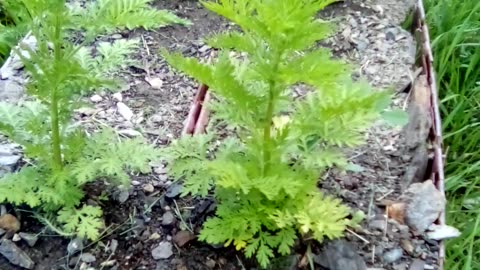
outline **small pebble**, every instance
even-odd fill
[[[91,253],[83,253],[81,256],[81,260],[86,263],[91,263],[96,261],[95,255],[94,257]]]
[[[154,192],[154,186],[152,184],[148,183],[149,184],[145,184],[143,187],[143,190],[148,193],[150,193]]]
[[[166,241],[162,241],[158,246],[151,251],[152,256],[155,260],[166,259],[170,258],[173,254],[172,247],[173,247],[171,243]]]
[[[19,235],[30,247],[33,247],[36,243],[38,240],[38,236],[37,234],[33,234],[29,233],[20,232]]]
[[[162,225],[165,226],[169,226],[175,224],[176,220],[175,216],[174,215],[171,211],[168,211],[164,213],[162,217]]]
[[[130,183],[134,186],[139,186],[141,183],[138,181],[134,180]]]
[[[112,95],[113,99],[114,99],[119,102],[122,102],[123,101],[123,97],[121,93],[119,92],[116,93]]]
[[[397,248],[392,250],[391,250],[385,253],[384,252],[383,259],[385,263],[392,263],[397,261],[401,258],[403,254],[403,250],[399,248]]]
[[[97,103],[102,101],[104,99],[99,95],[92,95],[94,96],[90,97],[90,100],[93,102]]]
[[[17,242],[21,240],[21,238],[18,234],[14,234],[12,240],[13,242]]]

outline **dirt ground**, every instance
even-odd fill
[[[133,183],[128,195],[107,187],[109,201],[100,200],[101,192],[105,187],[98,184],[87,187],[90,201],[103,206],[108,232],[99,242],[84,246],[82,251],[70,255],[67,251],[70,240],[42,231],[42,226],[27,218],[22,219],[22,231],[38,233],[40,237],[34,248],[21,241],[16,244],[36,262],[35,270],[68,269],[130,269],[163,270],[254,269],[254,264],[232,249],[209,245],[195,240],[188,230],[198,233],[204,220],[214,211],[215,201],[207,199],[179,198],[179,185],[171,182],[162,166],[158,164],[151,175],[132,176]],[[212,50],[201,41],[210,34],[232,28],[231,24],[204,9],[196,1],[158,0],[156,6],[174,11],[177,15],[190,19],[193,23],[191,27],[171,26],[153,31],[138,30],[101,38],[106,41],[121,38],[141,38],[142,46],[135,57],[140,63],[121,74],[126,83],[121,93],[124,102],[135,114],[137,121],[127,122],[117,113],[115,97],[110,93],[100,93],[102,100],[94,103],[95,111],[78,112],[77,120],[82,121],[86,127],[94,129],[101,123],[112,126],[119,130],[139,130],[152,143],[163,146],[179,136],[197,86],[191,79],[171,71],[157,52],[161,47],[180,51],[186,55],[207,58]],[[410,234],[404,227],[389,223],[386,230],[372,225],[372,221],[381,219],[385,210],[379,203],[383,199],[395,200],[402,191],[402,178],[412,157],[401,147],[404,143],[401,130],[377,124],[366,135],[368,144],[350,152],[351,161],[365,169],[361,172],[341,174],[333,170],[324,175],[319,185],[324,191],[337,196],[354,209],[359,209],[370,215],[371,219],[364,222],[358,231],[347,232],[345,239],[358,253],[370,269],[406,270],[417,259],[423,260],[432,269],[437,269],[438,243]],[[353,77],[364,76],[376,87],[394,87],[398,93],[392,106],[403,108],[408,94],[401,91],[410,83],[415,62],[415,44],[411,35],[400,27],[411,5],[408,1],[374,1],[350,0],[337,3],[326,9],[321,16],[338,20],[338,33],[321,44],[332,49],[336,57],[347,58],[359,67]],[[270,269],[295,269],[295,260],[302,258],[306,249],[299,247],[296,254],[287,258],[280,258]],[[154,260],[151,252],[162,243],[173,243],[173,255],[167,259]],[[326,246],[314,245],[316,269],[325,269],[321,251]],[[22,269],[11,265],[0,255],[0,270]],[[158,78],[162,81],[160,89],[154,89],[145,78]],[[397,253],[401,255],[390,261],[388,256]],[[94,261],[85,259],[85,253],[93,257]],[[186,245],[180,242],[188,238]]]

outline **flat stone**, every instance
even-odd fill
[[[74,253],[83,249],[83,243],[82,239],[78,238],[73,238],[69,243],[67,247],[67,250],[68,254],[74,254]]]
[[[162,217],[162,225],[166,226],[170,226],[175,224],[176,223],[176,219],[174,215],[171,211],[168,211],[164,213]]]
[[[2,239],[1,241],[0,248],[0,254],[4,256],[11,264],[22,267],[28,269],[33,269],[34,265],[34,263],[32,259],[22,250],[15,245],[15,243],[11,242],[12,241],[6,239]]]
[[[134,115],[132,111],[127,105],[122,102],[118,102],[117,104],[117,108],[118,112],[122,117],[128,121],[130,121]]]
[[[27,233],[23,232],[20,232],[19,235],[30,247],[33,247],[36,243],[38,240],[38,235],[36,234]]]
[[[92,102],[97,103],[102,101],[103,99],[100,95],[96,94],[92,96],[91,95],[90,99]]]
[[[81,256],[81,260],[86,263],[91,263],[96,261],[96,259],[94,255],[90,253],[83,253]]]
[[[143,187],[143,190],[147,193],[151,193],[155,191],[153,190],[155,190],[153,185],[149,183],[147,185],[146,183]]]
[[[167,241],[162,241],[158,246],[151,251],[152,256],[155,260],[166,259],[170,258],[173,254],[172,247],[173,249],[173,247],[171,243]]]
[[[196,238],[194,234],[189,231],[178,231],[173,238],[174,243],[178,245],[180,247],[182,247],[187,243],[192,240]]]
[[[412,263],[410,265],[409,270],[424,270],[425,262],[423,260],[419,259],[414,259]]]
[[[117,202],[118,201],[121,203],[125,203],[128,199],[130,195],[128,190],[121,190],[118,194],[116,198],[117,198]]]
[[[363,259],[357,252],[350,243],[344,240],[334,240],[326,245],[319,255],[314,256],[314,261],[321,266],[330,270],[343,270],[347,269],[352,270],[366,270],[367,268]]]
[[[436,226],[432,226],[428,229],[434,229],[431,231],[427,232],[427,236],[429,239],[438,240],[442,240],[454,238],[458,237],[461,234],[459,230],[451,226],[445,225],[440,226],[438,225],[434,225]]]

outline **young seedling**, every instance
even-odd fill
[[[390,103],[390,92],[371,90],[366,82],[352,82],[348,65],[339,60],[333,60],[328,50],[316,47],[316,42],[332,33],[331,24],[314,18],[318,12],[333,1],[326,0],[220,0],[218,1],[201,1],[206,8],[226,18],[241,28],[240,32],[232,31],[215,35],[207,40],[210,46],[220,49],[218,59],[212,64],[205,64],[194,58],[187,58],[177,53],[161,52],[169,64],[180,71],[209,86],[216,101],[210,105],[217,120],[234,129],[235,133],[225,138],[216,137],[212,131],[204,135],[182,137],[164,149],[164,157],[168,163],[171,175],[184,181],[184,194],[207,196],[212,189],[218,204],[215,216],[206,221],[198,239],[213,243],[233,244],[238,250],[242,249],[247,257],[255,256],[261,266],[266,267],[277,252],[284,255],[289,253],[299,235],[308,236],[320,241],[342,236],[346,226],[353,223],[347,219],[350,210],[338,200],[322,194],[316,186],[321,172],[332,166],[345,169],[350,165],[342,153],[343,148],[357,146],[364,142],[364,133]],[[304,97],[295,100],[292,88],[298,84],[311,89]]]
[[[101,207],[81,203],[84,196],[83,186],[101,177],[115,184],[129,186],[129,171],[150,172],[148,161],[158,158],[158,151],[139,138],[122,141],[113,129],[105,129],[98,133],[89,136],[71,121],[74,110],[80,106],[78,99],[81,95],[102,87],[115,87],[115,82],[109,79],[118,69],[130,61],[127,56],[138,46],[134,40],[120,40],[113,43],[101,43],[97,49],[97,55],[93,56],[90,50],[83,46],[76,45],[69,41],[73,30],[86,28],[88,34],[83,43],[89,44],[91,38],[118,28],[144,26],[153,27],[160,15],[153,10],[145,11],[146,0],[109,1],[101,0],[88,6],[89,18],[93,20],[99,19],[94,29],[91,24],[85,26],[78,22],[82,9],[71,10],[67,8],[64,0],[22,0],[21,2],[32,17],[32,34],[38,40],[36,49],[24,48],[28,54],[16,52],[21,57],[30,78],[27,86],[28,100],[13,104],[0,101],[0,131],[10,139],[23,146],[25,155],[34,162],[31,166],[25,166],[17,172],[6,175],[0,182],[0,202],[7,202],[16,205],[26,205],[35,209],[42,215],[50,216],[56,214],[56,221],[41,218],[48,226],[61,235],[72,235],[93,240],[97,239],[103,226]],[[143,10],[142,17],[132,16],[138,9]]]

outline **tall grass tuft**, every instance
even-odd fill
[[[448,199],[447,212],[447,222],[460,229],[462,233],[461,237],[447,241],[446,265],[444,269],[453,270],[460,269],[465,270],[480,269],[480,98],[480,0],[424,0],[427,13],[427,19],[429,24],[441,103],[441,110],[443,121],[444,142],[447,152],[446,171],[446,190]]]

